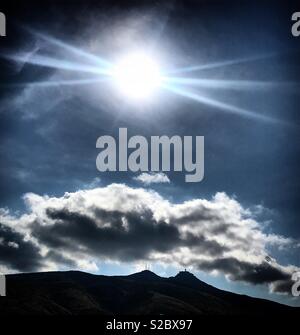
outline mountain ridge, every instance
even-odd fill
[[[79,271],[63,271],[17,274],[7,275],[7,297],[0,297],[0,313],[7,315],[113,315],[176,315],[263,315],[282,314],[286,315],[295,314],[300,315],[300,309],[284,305],[271,301],[247,296],[221,290],[202,281],[188,271],[182,271],[173,277],[161,277],[147,269],[141,272],[120,276],[110,276],[91,274]]]

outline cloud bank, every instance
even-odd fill
[[[97,271],[97,262],[105,260],[126,262],[145,261],[164,263],[182,267],[188,266],[208,273],[225,275],[228,280],[267,285],[272,292],[290,293],[292,273],[298,269],[294,265],[283,266],[268,255],[268,248],[274,246],[282,250],[297,245],[296,241],[279,235],[265,233],[261,225],[255,218],[255,214],[241,205],[237,200],[224,193],[216,193],[212,199],[195,199],[178,204],[172,203],[154,191],[130,187],[123,184],[112,184],[108,186],[82,190],[72,193],[66,193],[61,197],[52,197],[28,193],[23,197],[28,211],[22,215],[11,214],[6,208],[0,211],[0,268],[3,272],[49,270],[69,268]]]

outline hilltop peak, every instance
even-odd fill
[[[178,272],[176,276],[171,278],[177,282],[187,285],[198,286],[204,284],[202,285],[207,285],[195,276],[195,275],[188,271],[185,270],[183,271]]]
[[[199,280],[195,275],[188,271],[185,270],[183,271],[178,272],[178,273],[174,278],[182,280],[194,280],[199,281]]]
[[[219,289],[217,289],[210,285],[197,278],[195,275],[188,271],[184,270],[185,271],[181,271],[174,277],[170,277],[175,281],[183,285],[188,286],[195,288],[201,288],[201,289],[206,291],[207,292],[215,292]]]
[[[128,277],[136,279],[148,280],[159,279],[160,277],[156,274],[153,272],[149,270],[145,270],[129,275]]]

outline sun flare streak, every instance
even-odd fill
[[[163,81],[168,84],[176,84],[206,88],[215,89],[222,89],[245,90],[263,90],[276,89],[291,88],[294,86],[300,87],[298,83],[290,82],[261,81],[249,80],[235,80],[213,79],[208,79],[204,78],[200,79],[196,78],[178,77],[164,77]]]
[[[19,62],[40,66],[71,71],[91,73],[101,75],[110,75],[110,71],[107,69],[94,66],[80,64],[64,60],[61,60],[54,58],[46,56],[35,54],[29,56],[25,53],[20,54],[14,54],[16,55],[7,54],[1,55],[5,58]]]
[[[246,57],[237,59],[222,61],[212,63],[197,65],[179,68],[177,68],[167,71],[167,74],[186,73],[204,70],[216,69],[217,68],[235,65],[256,61],[263,60],[277,55],[277,53],[273,52],[270,53],[261,55],[255,55],[250,57]]]
[[[15,84],[10,84],[0,85],[0,87],[3,86],[6,88],[25,87],[23,86],[30,87],[39,87],[43,88],[50,87],[69,86],[78,85],[85,85],[102,83],[108,80],[104,77],[102,78],[92,78],[73,80],[53,80],[47,81],[27,82]]]
[[[276,123],[281,123],[283,122],[270,116],[263,115],[229,104],[197,94],[198,93],[191,92],[181,87],[170,85],[165,84],[161,86],[167,90],[171,92],[176,94],[210,106],[215,107],[220,110],[222,110],[232,114],[236,114],[242,116],[267,122]]]
[[[112,66],[112,64],[106,60],[94,55],[76,47],[66,43],[53,37],[41,33],[29,28],[25,28],[28,32],[44,40],[49,43],[57,46],[73,54],[78,56],[83,57],[92,62],[96,65],[100,66],[104,66],[108,68]]]

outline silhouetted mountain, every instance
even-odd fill
[[[151,281],[160,279],[162,277],[160,277],[154,273],[148,270],[143,270],[143,271],[127,276],[128,278],[138,280]]]
[[[264,300],[222,291],[201,281],[188,271],[181,272],[174,277],[166,278],[160,277],[150,271],[144,271],[127,276],[110,276],[96,275],[76,271],[56,272],[7,275],[7,297],[0,297],[0,315],[7,314],[44,315],[84,315],[88,314],[107,315],[137,314],[141,315],[158,314],[170,315],[175,314],[230,315],[261,315],[282,314],[289,315],[294,314],[299,315],[299,309]]]
[[[213,290],[217,290],[217,289],[210,285],[200,280],[195,276],[191,273],[187,271],[181,271],[174,277],[170,277],[170,279],[179,284],[179,283],[185,286],[188,286],[200,289],[200,288],[207,291]]]

